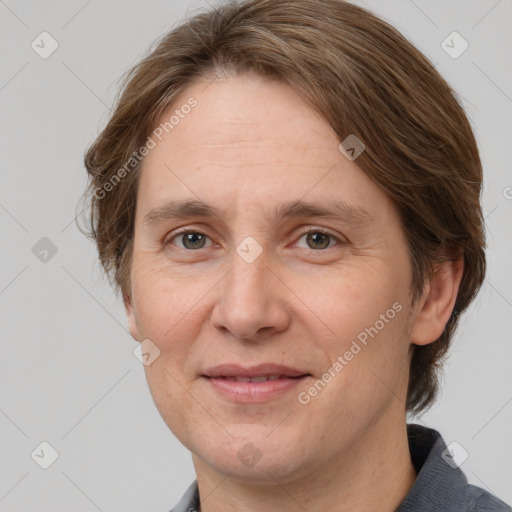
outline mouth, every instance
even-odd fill
[[[275,380],[280,377],[287,378],[294,378],[306,375],[310,375],[308,372],[292,367],[285,366],[272,363],[263,363],[249,367],[233,363],[227,363],[208,368],[202,376],[213,378],[258,379],[263,378]]]
[[[251,367],[244,367],[240,365],[226,364],[210,368],[201,376],[207,380],[212,390],[221,396],[237,403],[262,403],[286,394],[292,390],[307,378],[312,376],[310,373],[293,368],[277,365],[270,363],[266,363]]]
[[[306,376],[306,374],[294,377],[282,375],[262,375],[250,377],[242,376],[230,376],[208,377],[210,378],[222,379],[233,382],[249,382],[253,383],[258,382],[265,382],[277,380],[282,379],[298,379],[302,377]]]

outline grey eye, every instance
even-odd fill
[[[208,237],[204,234],[199,232],[191,231],[187,231],[176,236],[175,239],[180,240],[183,246],[178,245],[178,247],[191,250],[197,249],[201,249],[205,247],[206,240]]]
[[[320,250],[328,248],[334,240],[334,238],[332,235],[318,231],[312,231],[302,235],[301,238],[306,237],[306,242],[309,249]]]

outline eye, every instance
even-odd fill
[[[308,249],[316,250],[320,250],[332,247],[331,242],[334,241],[339,244],[338,240],[335,236],[325,232],[318,230],[310,229],[301,236],[299,240],[305,237],[306,241],[308,245]]]
[[[208,248],[207,241],[211,239],[205,234],[199,231],[187,229],[175,234],[165,242],[165,246],[171,244],[181,249],[190,251]],[[322,250],[327,249],[335,245],[339,245],[340,241],[337,237],[329,233],[316,229],[310,229],[301,235],[299,240],[305,238],[307,246],[306,249],[315,250]]]
[[[206,240],[210,238],[203,233],[193,230],[185,230],[176,234],[166,242],[166,245],[172,243],[181,249],[188,250],[194,250],[206,248],[205,247]],[[182,246],[173,243],[174,239],[182,242]]]

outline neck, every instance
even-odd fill
[[[361,512],[372,512],[376,510],[393,512],[404,499],[416,479],[416,473],[410,457],[406,428],[405,417],[400,417],[400,421],[395,421],[383,428],[383,424],[375,424],[352,442],[349,448],[341,453],[332,451],[335,456],[313,469],[308,476],[282,483],[274,479],[267,485],[254,485],[234,477],[219,474],[195,455],[193,457],[201,498],[200,512],[232,512],[243,510],[250,512],[264,509],[270,512],[284,512],[302,510],[313,512],[332,510],[339,512],[346,512],[354,510]]]

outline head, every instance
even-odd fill
[[[438,371],[462,312],[468,307],[483,281],[485,270],[483,222],[480,205],[482,171],[477,147],[469,122],[455,94],[429,61],[391,26],[360,7],[340,0],[256,0],[225,4],[188,20],[163,37],[143,60],[129,72],[110,120],[86,154],[85,164],[91,178],[86,197],[91,204],[90,233],[97,244],[102,265],[123,297],[132,335],[139,341],[150,339],[161,353],[145,370],[156,405],[167,424],[187,447],[227,473],[241,447],[250,442],[262,452],[271,468],[283,475],[329,457],[334,439],[341,440],[335,450],[344,451],[373,424],[410,412],[422,412],[435,401]],[[228,362],[269,362],[297,368],[307,375],[294,392],[260,404],[233,403],[212,390],[204,373],[212,366]],[[305,433],[317,440],[308,451],[295,449]],[[320,207],[334,210],[333,215],[319,212]]]

